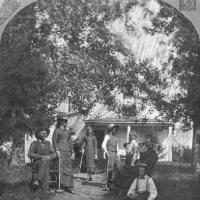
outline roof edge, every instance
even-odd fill
[[[119,120],[105,119],[95,119],[93,120],[85,120],[83,121],[87,124],[91,124],[92,123],[98,125],[106,125],[111,123],[125,125],[169,125],[173,126],[175,124],[172,122],[170,122],[158,120],[123,120],[125,121],[118,119]]]

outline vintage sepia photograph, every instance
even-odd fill
[[[0,200],[200,200],[200,0],[0,0]]]

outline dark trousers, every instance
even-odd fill
[[[138,192],[137,197],[133,198],[129,197],[124,197],[126,198],[122,200],[147,200],[149,196],[149,192],[144,192],[146,193],[141,193],[139,194]]]
[[[52,161],[48,160],[36,160],[35,162],[34,160],[34,165],[35,165],[38,171],[36,178],[36,180],[38,180],[40,182],[42,189],[46,191],[49,190],[49,178],[50,178],[49,174],[49,170],[53,163]]]
[[[110,156],[109,160],[108,171],[113,171],[113,169],[118,168],[119,168],[120,164],[119,158],[118,157],[117,152],[113,152],[109,151],[108,152]]]
[[[138,175],[138,171],[137,166],[128,166],[124,165],[126,166],[121,167],[114,175],[112,179],[113,183],[116,188],[122,192],[124,192],[124,194],[128,194],[127,193],[131,185],[134,180]]]
[[[147,200],[149,195],[149,193],[147,191],[146,193],[141,194],[137,194],[139,195],[133,200]]]
[[[107,181],[107,185],[108,187],[112,184],[112,180],[113,176],[117,171],[118,168],[119,170],[120,162],[118,156],[117,157],[117,152],[112,152],[110,151],[108,152],[110,156],[109,160],[107,160],[108,164],[108,170]]]
[[[112,178],[113,172],[111,171],[109,171],[107,177],[107,186],[110,187],[112,183]]]

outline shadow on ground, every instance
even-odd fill
[[[190,165],[180,165],[176,163],[162,163],[157,165],[153,174],[154,179],[158,189],[158,200],[195,200],[192,184],[193,184],[193,177]],[[46,198],[43,194],[39,193],[32,193],[29,188],[29,186],[31,175],[31,171],[30,167],[25,166],[21,167],[17,167],[11,168],[7,166],[2,167],[1,164],[0,173],[1,174],[0,181],[0,200],[33,200],[40,199],[45,200]],[[123,199],[110,192],[103,191],[102,187],[105,180],[105,174],[97,173],[94,177],[93,182],[88,182],[87,179],[88,178],[86,174],[76,174],[74,193],[75,191],[75,196],[71,196],[65,193],[63,194],[52,194],[50,199],[49,195],[46,199],[61,200],[79,200],[77,199],[86,200],[118,200]],[[100,170],[97,171],[100,172]]]

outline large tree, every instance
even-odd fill
[[[69,91],[74,107],[79,109],[83,113],[87,114],[95,102],[103,100],[111,105],[112,108],[120,111],[120,107],[111,95],[116,91],[128,96],[135,97],[140,100],[140,109],[144,109],[146,104],[152,105],[159,111],[163,118],[176,120],[184,120],[185,124],[192,120],[196,121],[199,117],[199,112],[197,108],[199,100],[199,93],[197,88],[199,72],[199,40],[198,35],[191,23],[181,14],[177,10],[166,4],[152,0],[139,2],[135,1],[106,1],[85,0],[81,1],[44,1],[40,8],[44,8],[40,11],[39,17],[40,21],[47,27],[51,33],[51,37],[47,38],[47,41],[52,43],[57,56],[53,61],[63,70],[64,79],[66,82],[66,89]],[[145,37],[149,37],[162,51],[148,57],[143,55],[134,50],[134,45],[138,41],[145,40]],[[156,65],[151,56],[157,56]],[[150,42],[148,48],[154,48]],[[144,54],[146,50],[143,46]]]
[[[43,38],[46,35],[44,30],[41,34],[41,29],[36,27],[36,14],[35,5],[32,5],[27,8],[23,9],[7,26],[3,34],[0,49],[0,129],[0,137],[1,141],[10,136],[13,136],[15,144],[20,144],[24,137],[24,133],[32,133],[40,127],[49,127],[53,122],[56,108],[63,99],[63,95],[59,95],[60,91],[60,81],[58,78],[56,70],[52,65],[43,58],[42,45],[44,45]],[[50,46],[46,46],[46,50],[50,48]]]
[[[198,109],[199,101],[198,83],[199,81],[199,41],[197,33],[191,23],[175,9],[161,2],[151,1],[126,1],[126,4],[122,1],[70,0],[50,1],[42,0],[34,9],[34,23],[23,33],[30,38],[26,41],[30,41],[31,50],[29,55],[38,57],[39,66],[48,71],[48,76],[47,83],[58,86],[56,91],[51,89],[49,93],[37,93],[34,97],[44,97],[33,102],[40,102],[37,105],[40,111],[41,102],[49,102],[43,107],[47,110],[48,105],[57,105],[53,103],[69,95],[75,109],[86,115],[96,102],[102,102],[108,104],[110,108],[120,112],[121,106],[116,97],[117,92],[130,97],[135,97],[140,105],[138,110],[143,110],[149,105],[158,110],[162,118],[169,119],[176,121],[184,119],[186,123],[192,119],[198,125],[199,113]],[[34,114],[38,110],[34,108]],[[23,34],[22,38],[27,38]],[[138,49],[136,46],[143,47]],[[158,46],[152,46],[153,43]],[[37,83],[40,83],[40,77]],[[9,105],[13,105],[12,101]]]

